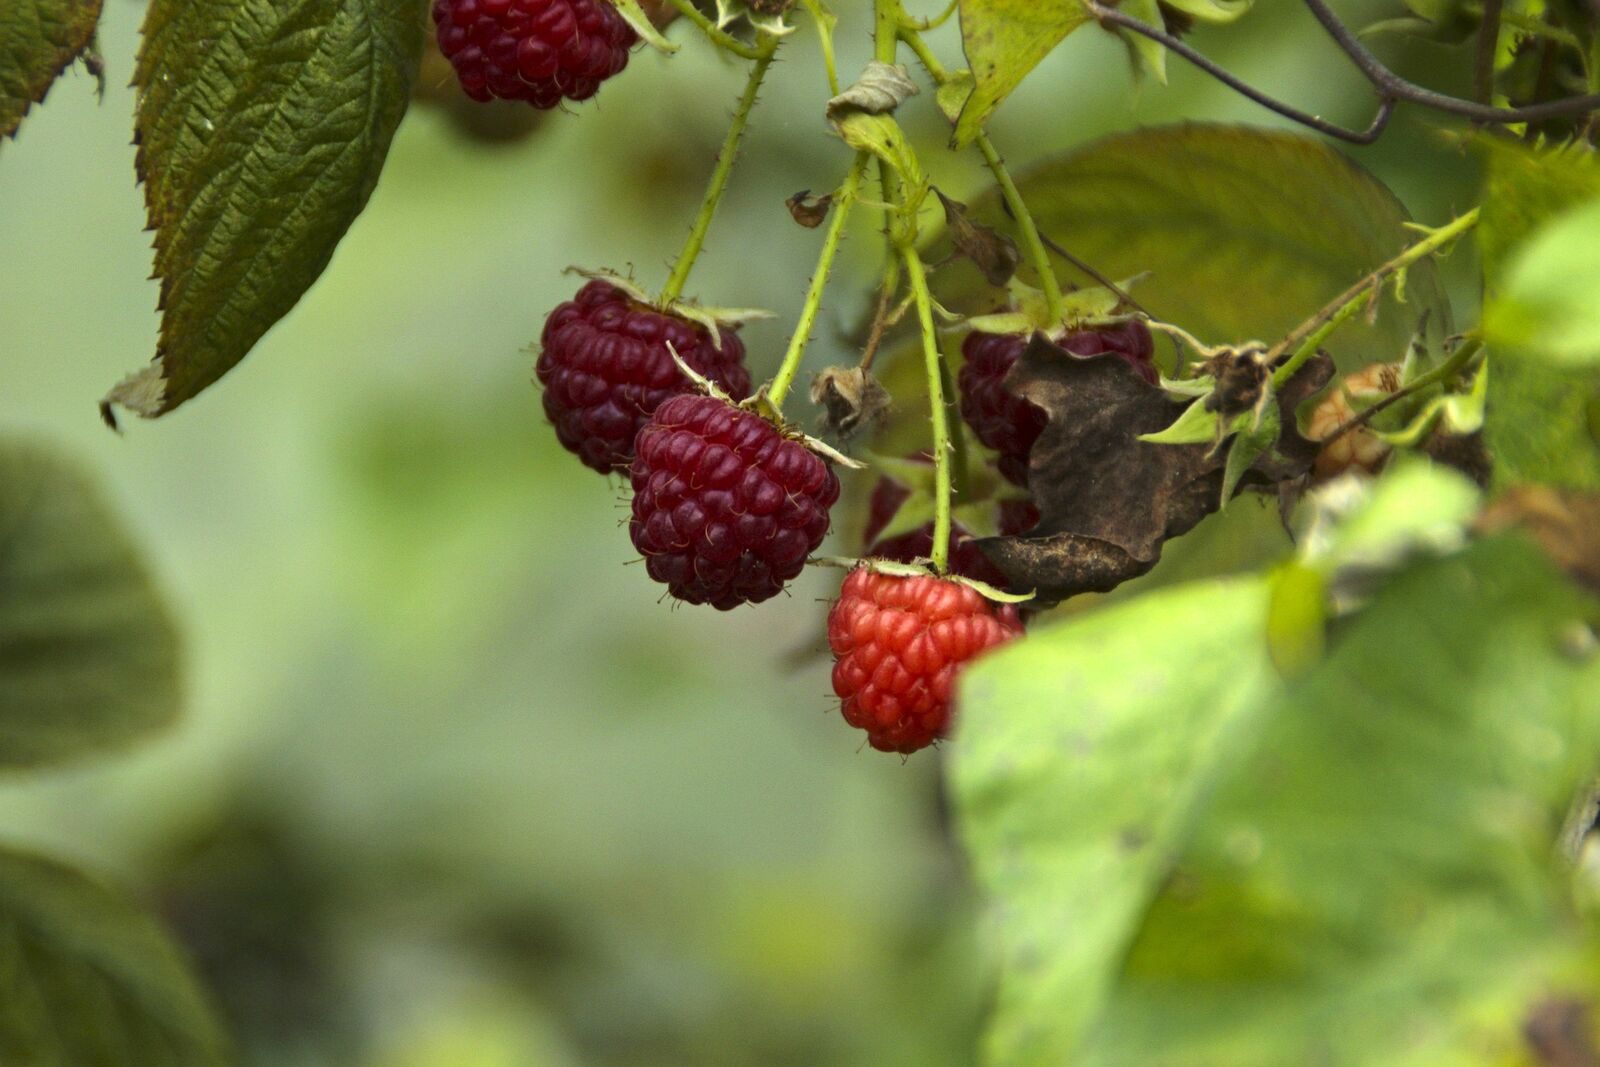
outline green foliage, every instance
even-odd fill
[[[1566,212],[1539,229],[1519,249],[1506,269],[1501,292],[1485,310],[1484,328],[1488,341],[1563,365],[1593,367],[1600,364],[1600,240],[1600,196]]]
[[[38,1067],[203,1067],[231,1062],[226,1042],[177,949],[151,919],[118,894],[55,862],[9,850],[0,850],[0,988],[0,1062]]]
[[[409,97],[420,54],[424,17],[416,5],[402,0],[348,1],[292,6],[261,0],[226,6],[157,0],[149,7],[135,80],[140,90],[137,119],[138,165],[156,245],[155,272],[161,281],[162,326],[155,362],[121,382],[106,399],[148,417],[164,414],[194,396],[235,365],[323,272],[337,243],[368,200]]]
[[[0,8],[0,139],[14,135],[31,105],[41,102],[56,78],[90,46],[99,20],[102,0],[7,0]]]
[[[1600,196],[1600,159],[1593,150],[1577,146],[1553,149],[1537,149],[1486,137],[1479,143],[1487,162],[1481,221],[1478,238],[1486,286],[1491,294],[1498,293],[1513,255],[1535,232],[1558,215]]]
[[[1209,343],[1278,339],[1318,307],[1412,243],[1405,210],[1381,182],[1321,141],[1286,132],[1240,127],[1185,125],[1119,134],[1030,169],[1017,180],[1041,230],[1110,277],[1130,277],[1149,271],[1133,293],[1157,317],[1179,323]],[[1351,323],[1328,346],[1343,370],[1402,356],[1424,311],[1434,331],[1448,329],[1450,309],[1432,264],[1423,262],[1410,269],[1404,305],[1386,296],[1375,324]],[[988,301],[981,279],[967,267],[954,267],[938,276],[938,295],[947,305],[980,308]],[[973,204],[975,218],[992,225],[1006,224],[996,196],[990,195]],[[1196,285],[1196,279],[1227,279],[1226,285]]]
[[[98,749],[123,745],[173,721],[179,703],[174,628],[132,544],[82,473],[53,454],[13,441],[0,443],[0,582],[6,593],[0,600],[0,768],[48,763]]]
[[[995,1064],[1072,1063],[1248,1067],[1300,1063],[1356,1065],[1492,1063],[1519,1047],[1521,1024],[1543,999],[1588,987],[1586,941],[1574,933],[1562,868],[1551,856],[1570,800],[1600,759],[1600,661],[1563,652],[1560,631],[1592,607],[1519,542],[1496,541],[1400,573],[1363,610],[1337,626],[1329,655],[1295,682],[1278,681],[1265,659],[1266,588],[1257,581],[1192,586],[1154,595],[1042,633],[990,659],[968,677],[953,775],[961,818],[1002,946],[1002,993],[987,1052]]]
[[[957,119],[952,144],[958,147],[971,145],[1000,104],[1065,37],[1091,20],[1080,0],[962,0],[960,11],[963,45],[974,83]]]

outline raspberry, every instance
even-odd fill
[[[970,587],[931,576],[905,577],[882,575],[860,567],[849,574],[828,618],[828,639],[836,660],[831,679],[847,722],[867,732],[869,743],[878,750],[909,753],[926,746],[945,733],[950,720],[953,683],[960,669],[979,654],[1022,633],[1022,626],[1015,608],[990,602]]]
[[[909,489],[889,477],[882,477],[875,486],[869,501],[868,519],[862,541],[868,546],[864,554],[869,557],[907,563],[930,558],[932,549],[934,524],[930,521],[915,529],[888,539],[879,537],[911,494]],[[949,567],[952,573],[992,585],[1003,590],[1008,588],[1005,577],[980,550],[967,529],[953,521],[948,550]],[[932,462],[920,455],[912,458],[920,462]]]
[[[1349,400],[1374,400],[1393,393],[1400,388],[1400,363],[1378,363],[1349,375],[1315,407],[1310,418],[1306,436],[1312,441],[1323,442],[1358,413]],[[1349,470],[1375,475],[1390,454],[1390,445],[1366,427],[1362,426],[1339,436],[1325,445],[1318,454],[1313,467],[1313,480],[1319,482],[1329,480]]]
[[[565,99],[581,101],[594,96],[603,81],[621,72],[629,61],[629,50],[639,38],[608,0],[434,0],[432,8],[439,49],[451,61],[465,94],[483,103],[495,98],[525,101],[539,109],[555,108]]]
[[[1015,537],[1024,535],[1033,529],[1042,517],[1032,500],[1003,500],[1000,505],[999,520],[999,531],[1002,536]]]
[[[535,374],[544,388],[543,407],[562,444],[586,465],[603,473],[625,470],[632,464],[634,437],[658,406],[669,397],[691,391],[692,385],[673,361],[669,343],[685,362],[739,400],[749,395],[751,381],[743,364],[745,348],[733,330],[720,330],[720,351],[703,325],[638,304],[619,288],[602,280],[591,280],[573,299],[558,306],[546,320]]]
[[[800,572],[808,555],[820,545],[829,528],[829,510],[839,497],[840,484],[830,464],[759,415],[713,397],[685,394],[664,401],[638,434],[632,473],[633,498],[630,534],[653,579],[665,583],[674,597],[690,603],[707,603],[722,611],[769,599]]]
[[[964,364],[958,378],[961,414],[981,442],[997,452],[1000,473],[1015,485],[1026,486],[1029,452],[1047,422],[1046,414],[1027,400],[1008,391],[1003,384],[1006,375],[1028,345],[1030,337],[1012,334],[988,334],[973,330],[963,343]],[[1154,342],[1147,326],[1137,319],[1115,325],[1075,331],[1055,343],[1074,355],[1089,356],[1110,353],[1118,355],[1153,385],[1160,379],[1153,363]]]

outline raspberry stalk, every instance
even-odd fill
[[[773,62],[779,43],[779,38],[767,36],[761,40],[746,84],[720,152],[702,205],[684,246],[663,289],[658,303],[665,308],[681,296],[694,265],[704,245],[707,233],[727,186],[750,115],[754,107],[762,83]]]

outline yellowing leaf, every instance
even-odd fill
[[[1047,54],[1069,34],[1092,19],[1079,0],[962,0],[960,11],[963,42],[974,85],[961,111],[952,141],[957,148],[972,143],[993,112]]]

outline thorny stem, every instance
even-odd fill
[[[804,304],[781,365],[767,392],[770,402],[779,410],[796,377],[819,312],[824,291],[852,208],[858,197],[859,187],[870,153],[859,151],[843,183],[835,196],[831,219]]]
[[[923,346],[932,433],[932,449],[935,475],[934,522],[931,557],[934,568],[940,575],[948,571],[948,549],[951,526],[951,452],[948,412],[944,398],[942,363],[932,311],[932,301],[923,264],[915,248],[907,245],[901,249],[909,284],[915,300]]]
[[[773,62],[779,42],[778,38],[769,36],[762,40],[721,150],[702,205],[684,246],[661,293],[659,303],[664,306],[679,298],[704,244],[707,233],[726,188],[739,151],[740,144],[763,81]]]
[[[1445,381],[1457,375],[1482,350],[1483,344],[1481,337],[1471,336],[1462,342],[1444,363],[1414,380],[1348,420],[1317,443],[1323,447],[1368,423],[1381,412],[1428,387]]]
[[[720,28],[690,0],[670,0],[674,8],[701,30],[710,41],[718,47],[741,58],[754,61],[762,58],[763,45],[752,46],[734,37]]]
[[[1293,355],[1278,367],[1274,375],[1274,384],[1281,387],[1317,349],[1336,328],[1346,320],[1388,279],[1444,247],[1474,227],[1479,221],[1480,209],[1474,208],[1439,229],[1431,231],[1426,237],[1360,280],[1299,326],[1267,353],[1266,362],[1273,363],[1293,347]]]
[[[1380,106],[1371,124],[1364,130],[1348,129],[1295,108],[1244,82],[1171,34],[1096,0],[1082,0],[1083,5],[1103,25],[1117,26],[1157,42],[1248,99],[1296,123],[1338,139],[1357,144],[1372,144],[1383,134],[1398,102],[1408,102],[1483,124],[1506,125],[1581,115],[1600,110],[1600,93],[1514,108],[1500,108],[1454,97],[1421,87],[1400,77],[1383,64],[1331,10],[1323,0],[1304,0],[1305,5],[1377,92]]]
[[[1038,276],[1045,298],[1050,321],[1053,327],[1062,321],[1064,314],[1063,294],[1050,259],[1033,218],[1002,159],[986,134],[980,133],[976,139],[976,143],[998,184],[1007,208],[1017,223],[1026,255]]]
[[[836,97],[841,91],[841,84],[838,76],[833,33],[834,16],[824,8],[820,0],[802,0],[803,4],[815,23],[824,60],[830,91]]]

